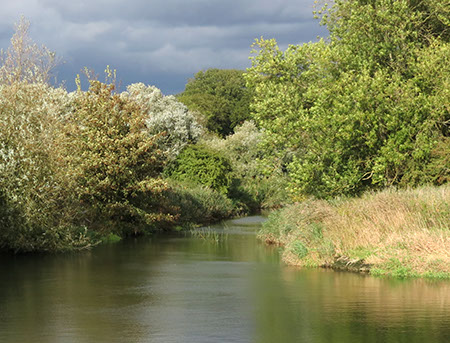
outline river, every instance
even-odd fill
[[[261,216],[228,221],[211,229],[221,234],[217,242],[213,237],[200,238],[182,234],[160,234],[98,247],[90,251],[73,254],[47,255],[0,255],[0,343],[80,342],[280,342],[450,342],[450,281],[405,280],[385,279],[350,273],[316,269],[302,270],[281,264],[277,247],[269,247],[257,241],[255,234],[261,223]]]

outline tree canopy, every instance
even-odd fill
[[[390,0],[340,0],[318,12],[330,32],[329,39],[297,46],[292,44],[285,52],[280,50],[275,40],[256,39],[252,65],[246,76],[249,85],[256,90],[252,107],[257,123],[268,132],[267,147],[291,155],[288,164],[291,182],[289,188],[295,194],[310,194],[320,197],[329,197],[342,194],[357,194],[366,189],[391,185],[413,185],[432,182],[441,183],[448,180],[449,170],[445,165],[449,150],[450,59],[448,7],[443,0],[434,1]]]
[[[230,70],[224,69],[211,69],[204,71],[199,71],[192,80],[190,79],[182,93],[178,95],[178,100],[185,104],[191,110],[196,111],[206,117],[206,126],[209,130],[225,136],[233,132],[234,127],[242,123],[250,117],[249,106],[251,95],[249,91],[246,87],[246,82],[243,75],[244,71],[232,69]]]

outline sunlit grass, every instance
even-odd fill
[[[400,190],[390,189],[380,192],[367,193],[362,198],[338,199],[332,201],[314,200],[292,205],[279,212],[272,215],[259,235],[269,243],[275,243],[285,246],[284,259],[288,263],[303,266],[333,266],[336,260],[344,258],[349,267],[364,265],[365,271],[369,265],[371,273],[379,275],[390,275],[398,277],[432,276],[450,277],[450,186],[427,187],[411,190]]]

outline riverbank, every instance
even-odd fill
[[[412,190],[396,190],[390,189],[375,193],[368,193],[360,198],[335,199],[330,201],[320,200],[312,200],[294,204],[272,214],[264,225],[259,235],[266,243],[284,246],[283,259],[287,264],[308,267],[322,267],[365,272],[375,275],[385,275],[397,277],[409,277],[450,278],[450,186],[445,185],[438,187],[425,187]]]

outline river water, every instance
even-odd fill
[[[280,260],[277,248],[266,246],[256,240],[255,234],[261,223],[262,217],[247,217],[212,227],[214,231],[227,233],[217,241],[211,238],[204,239],[187,235],[156,235],[99,247],[87,252],[57,255],[0,255],[0,342],[78,342],[334,342],[450,342],[450,282],[439,281],[381,279],[357,274],[324,270],[301,270],[283,265]]]

